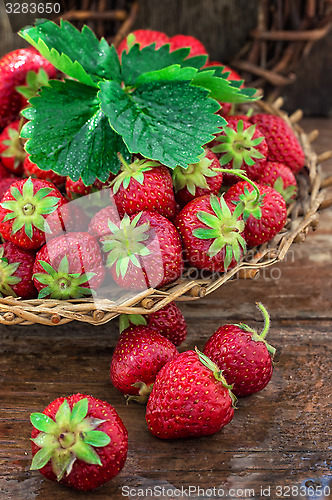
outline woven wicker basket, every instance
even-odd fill
[[[74,320],[99,325],[106,323],[122,313],[131,314],[144,314],[154,312],[163,307],[173,300],[195,300],[214,291],[236,276],[245,279],[254,277],[260,269],[270,266],[283,259],[292,244],[303,241],[310,228],[314,228],[318,225],[319,209],[331,203],[325,200],[325,188],[330,181],[322,181],[320,173],[320,163],[332,156],[330,151],[317,156],[312,148],[311,144],[318,135],[318,131],[314,130],[309,135],[304,132],[298,123],[303,116],[300,110],[289,117],[280,109],[283,103],[281,97],[273,104],[268,104],[261,100],[254,105],[258,111],[272,113],[282,116],[291,126],[301,142],[306,158],[306,166],[298,176],[299,190],[297,200],[288,208],[288,220],[284,229],[271,241],[247,253],[239,264],[221,276],[196,279],[192,278],[193,269],[187,269],[184,275],[177,281],[161,289],[149,289],[120,304],[116,304],[109,299],[80,299],[63,301],[50,299],[20,300],[19,298],[7,297],[0,299],[0,323],[8,325],[28,325],[36,323],[51,326],[64,324]]]

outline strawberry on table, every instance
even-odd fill
[[[267,161],[262,163],[262,168],[260,173],[256,180],[259,184],[263,184],[268,185],[272,187],[281,194],[287,204],[294,200],[296,197],[298,189],[296,178],[291,169],[282,163],[269,161]]]
[[[0,232],[5,240],[11,241],[22,248],[29,249],[36,249],[41,247],[45,243],[46,237],[46,233],[53,234],[61,230],[62,224],[62,217],[58,209],[67,202],[58,189],[50,182],[37,179],[28,179],[19,180],[11,185],[4,195],[0,204]]]
[[[245,223],[244,233],[243,234],[246,241],[247,245],[253,247],[268,242],[282,230],[285,225],[287,218],[287,210],[285,201],[281,194],[269,186],[252,183],[245,181],[240,181],[229,188],[225,195],[225,200],[234,206],[243,205],[243,219]]]
[[[243,207],[239,203],[236,207],[225,200],[223,196],[219,198],[214,195],[209,196],[207,195],[195,199],[188,203],[176,217],[175,223],[180,233],[185,251],[186,257],[190,265],[199,269],[203,269],[214,272],[223,272],[230,268],[235,266],[239,261],[246,247],[245,241],[242,235],[244,228],[244,222],[242,218]]]
[[[183,269],[182,249],[180,237],[174,225],[166,218],[156,212],[143,211],[129,217],[126,213],[120,223],[115,223],[109,220],[110,233],[101,238],[102,249],[107,255],[106,265],[116,283],[121,287],[136,290],[166,285],[178,279]]]
[[[249,120],[254,124],[256,124],[258,128],[265,137],[268,147],[268,152],[267,159],[273,161],[283,163],[291,169],[294,174],[296,174],[305,166],[305,156],[301,145],[292,128],[286,123],[284,119],[276,115],[264,113],[260,113],[252,116]]]
[[[33,48],[16,49],[3,56],[0,60],[0,130],[17,118],[20,111],[26,104],[25,98],[17,92],[16,87],[25,84],[27,75],[31,71],[37,72],[40,68],[44,69],[50,78],[56,78],[56,70],[52,64],[43,57]]]
[[[175,201],[171,174],[167,167],[163,166],[159,162],[145,159],[136,159],[131,164],[126,163],[121,155],[122,170],[116,177],[113,182],[113,189],[114,199],[121,217],[125,213],[131,215],[142,210],[156,211],[162,215],[171,219],[174,217],[176,204]]]
[[[16,175],[21,175],[23,172],[23,164],[26,156],[20,136],[20,125],[21,127],[20,119],[10,124],[5,127],[0,134],[0,158],[2,162],[6,169]]]
[[[230,388],[218,367],[202,353],[197,350],[183,352],[168,362],[160,371],[157,376],[147,404],[146,419],[148,427],[152,434],[161,439],[174,439],[195,436],[204,436],[213,434],[217,432],[232,420],[234,413],[235,398],[231,392]]]
[[[40,298],[73,299],[91,295],[102,284],[105,275],[100,248],[96,239],[88,233],[82,232],[74,232],[62,235],[50,240],[37,253],[33,273],[33,277],[36,288],[39,292],[38,297]]]
[[[31,435],[33,460],[30,469],[39,470],[42,475],[48,479],[81,491],[93,490],[107,482],[117,475],[122,469],[126,461],[128,448],[128,433],[120,417],[112,405],[90,395],[76,394],[70,396],[58,398],[50,403],[41,413],[32,413],[30,417],[33,428]]]
[[[164,33],[160,31],[145,29],[139,29],[131,32],[126,38],[122,40],[117,48],[117,52],[119,56],[125,51],[127,52],[135,43],[138,43],[141,49],[154,43],[157,49],[166,44],[169,43],[169,37]]]
[[[50,170],[44,170],[40,169],[37,165],[30,160],[30,156],[31,155],[27,154],[24,161],[23,166],[23,171],[26,177],[31,177],[36,178],[52,182],[56,187],[64,185],[66,181],[66,177],[58,175],[54,171]]]
[[[158,372],[168,361],[179,353],[173,343],[155,330],[147,326],[131,326],[123,331],[116,345],[112,358],[110,369],[110,375],[112,383],[119,391],[126,395],[133,395],[135,400],[144,404],[147,400]]]
[[[270,323],[268,313],[264,305],[258,302],[257,306],[262,313],[264,318],[264,326],[263,331],[259,334],[252,328],[245,324],[228,324],[218,328],[214,334],[207,341],[203,351],[219,368],[229,383],[233,385],[232,391],[237,397],[250,395],[263,389],[268,384],[272,377],[273,367],[272,360],[276,350],[266,342],[265,338],[268,332]]]
[[[182,207],[195,198],[208,194],[218,194],[223,181],[223,174],[220,172],[214,171],[213,168],[219,168],[220,166],[217,156],[209,149],[205,147],[205,152],[200,161],[197,163],[189,165],[187,169],[177,166],[174,170],[172,175],[176,202]]]
[[[0,245],[0,297],[7,296],[20,297],[23,299],[31,299],[37,297],[37,291],[33,283],[32,277],[35,258],[35,252],[27,250],[24,250],[11,242],[6,242]]]

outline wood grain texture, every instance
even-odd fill
[[[272,325],[268,341],[277,348],[274,373],[270,383],[261,393],[240,399],[233,421],[217,434],[206,438],[169,441],[161,441],[150,435],[145,422],[144,407],[134,403],[126,405],[122,396],[112,387],[109,377],[109,365],[118,334],[117,321],[98,327],[73,323],[55,328],[39,326],[0,328],[0,498],[6,500],[71,500],[82,498],[81,494],[43,479],[38,472],[30,472],[30,412],[41,410],[54,398],[76,392],[90,393],[113,404],[127,427],[129,434],[129,453],[125,467],[114,480],[83,498],[101,500],[120,500],[130,487],[131,498],[155,498],[150,494],[164,488],[168,498],[186,498],[185,494],[179,496],[177,488],[217,488],[225,492],[235,492],[227,498],[251,499],[276,498],[308,499],[314,496],[300,494],[277,496],[277,486],[305,487],[312,485],[332,488],[331,477],[332,458],[329,425],[331,420],[331,396],[332,300],[332,209],[327,209],[321,216],[318,231],[309,234],[305,242],[294,247],[294,255],[274,268],[274,273],[254,280],[236,281],[228,283],[210,296],[180,306],[187,320],[189,333],[181,351],[197,346],[202,349],[209,335],[224,323],[245,321],[259,329],[263,323],[254,303],[260,299],[271,312]],[[320,128],[321,134],[315,145],[317,153],[325,150],[332,134],[332,120],[307,120],[302,123],[307,129]],[[324,166],[325,175],[332,175],[332,161],[328,160]],[[137,488],[156,488],[143,497]],[[202,493],[195,498],[209,498]]]

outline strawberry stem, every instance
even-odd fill
[[[256,305],[258,309],[262,312],[264,320],[264,326],[262,331],[259,335],[263,340],[267,334],[269,330],[270,324],[270,318],[267,310],[261,302],[257,302]]]
[[[240,169],[229,169],[217,168],[213,168],[214,171],[219,172],[231,174],[235,175],[242,179],[246,181],[254,188],[256,195],[256,196],[253,202],[254,205],[259,204],[260,194],[259,189],[255,182],[248,178],[244,171]]]

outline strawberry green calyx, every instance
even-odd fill
[[[265,338],[269,330],[270,324],[270,319],[269,314],[267,310],[261,302],[257,302],[256,305],[261,312],[263,316],[264,320],[264,324],[262,332],[260,334],[254,329],[245,324],[239,324],[238,326],[244,330],[252,333],[252,340],[259,342],[264,342],[268,351],[272,357],[275,355],[276,349],[272,346],[266,342]]]
[[[24,151],[20,136],[20,131],[15,128],[9,127],[7,132],[9,138],[2,141],[4,146],[7,146],[5,150],[1,154],[2,157],[7,158],[14,158],[14,169],[17,169],[24,160],[26,156],[26,152]]]
[[[189,193],[195,196],[197,187],[206,189],[210,189],[206,181],[206,177],[213,177],[217,175],[217,172],[209,168],[214,161],[209,159],[203,155],[199,162],[194,164],[190,164],[187,169],[177,166],[174,170],[172,175],[175,192],[179,191],[185,187],[188,189]]]
[[[239,120],[236,130],[226,125],[223,128],[225,135],[220,135],[215,138],[220,144],[212,148],[213,153],[223,153],[223,155],[220,159],[220,165],[223,166],[232,161],[232,166],[236,169],[240,168],[244,162],[248,166],[254,165],[257,159],[261,159],[265,156],[255,148],[264,140],[264,136],[252,139],[256,129],[256,125],[252,125],[244,130],[244,124],[243,120]]]
[[[102,244],[102,250],[109,253],[106,262],[106,266],[109,267],[116,263],[116,272],[118,276],[125,277],[130,262],[139,269],[141,266],[139,258],[149,255],[150,251],[144,243],[149,237],[149,223],[144,223],[138,226],[142,211],[135,216],[132,221],[126,213],[121,221],[119,227],[109,220],[108,224],[111,234],[106,236]]]
[[[34,273],[33,278],[43,285],[46,286],[38,293],[38,298],[42,298],[47,297],[59,299],[70,299],[81,298],[86,295],[91,295],[95,294],[94,290],[81,286],[89,281],[96,274],[92,272],[84,273],[69,273],[69,264],[68,259],[65,255],[58,266],[58,270],[56,270],[48,263],[41,260],[38,261],[45,273]]]
[[[244,222],[242,216],[243,209],[242,204],[238,204],[235,208],[233,214],[222,196],[218,199],[215,195],[211,195],[210,202],[214,215],[203,211],[197,212],[197,218],[207,226],[207,228],[198,228],[193,230],[193,235],[200,239],[212,239],[213,241],[208,250],[208,254],[211,258],[217,255],[225,246],[226,250],[224,264],[225,271],[228,268],[233,258],[238,262],[241,256],[241,248],[246,251],[246,244],[244,239],[241,234],[244,229]]]
[[[20,262],[14,263],[9,264],[8,259],[4,257],[4,248],[0,248],[0,297],[7,296],[12,296],[16,297],[17,296],[13,290],[11,286],[18,284],[22,279],[14,275],[20,265]]]
[[[212,371],[214,376],[217,381],[221,382],[223,386],[227,389],[231,398],[233,408],[236,408],[236,404],[237,400],[236,396],[233,394],[231,390],[234,386],[227,384],[227,382],[223,375],[223,373],[215,363],[209,358],[195,347],[195,350],[198,356],[201,363],[210,370]]]
[[[66,475],[70,475],[74,462],[78,459],[90,464],[102,465],[100,458],[94,448],[103,447],[107,446],[110,442],[110,438],[106,433],[96,430],[106,420],[103,420],[91,417],[87,417],[88,411],[88,401],[86,397],[74,404],[72,411],[66,399],[62,404],[57,411],[54,420],[43,413],[35,413],[31,414],[30,419],[33,426],[40,431],[36,438],[31,440],[41,449],[34,455],[30,469],[35,470],[42,469],[50,460],[53,471],[59,481]]]
[[[34,187],[30,176],[25,182],[22,189],[22,194],[15,185],[10,188],[10,192],[14,199],[0,203],[2,208],[11,211],[4,216],[3,222],[14,220],[12,227],[12,234],[17,233],[20,229],[24,228],[25,233],[32,241],[33,235],[33,226],[44,232],[51,233],[50,227],[43,216],[53,213],[57,208],[59,198],[48,196],[51,191],[52,193],[52,188],[45,187],[40,189],[34,194]]]
[[[37,72],[33,71],[29,71],[26,76],[26,85],[18,86],[16,87],[16,91],[20,93],[24,97],[28,100],[29,99],[35,96],[42,86],[48,85],[49,77],[46,71],[42,67]]]
[[[137,314],[121,314],[119,317],[119,329],[120,333],[130,326],[131,325],[136,325],[134,326],[142,325],[146,326],[147,322],[143,315]]]
[[[126,395],[126,401],[127,405],[130,401],[135,401],[138,403],[142,404],[146,404],[151,393],[153,388],[153,383],[149,385],[148,385],[143,382],[139,381],[131,385],[139,390],[139,391],[137,395]]]
[[[142,160],[136,159],[130,164],[125,161],[121,153],[118,153],[118,156],[121,162],[122,167],[122,171],[117,175],[113,182],[113,193],[116,194],[122,184],[124,189],[127,189],[132,179],[134,179],[142,185],[144,181],[144,173],[150,170],[154,167],[160,167],[161,165],[159,162],[151,160],[141,159]]]
[[[273,186],[274,189],[281,194],[287,204],[289,204],[297,190],[297,187],[293,185],[290,185],[286,187],[284,186],[284,182],[282,178],[278,177],[274,183]]]

